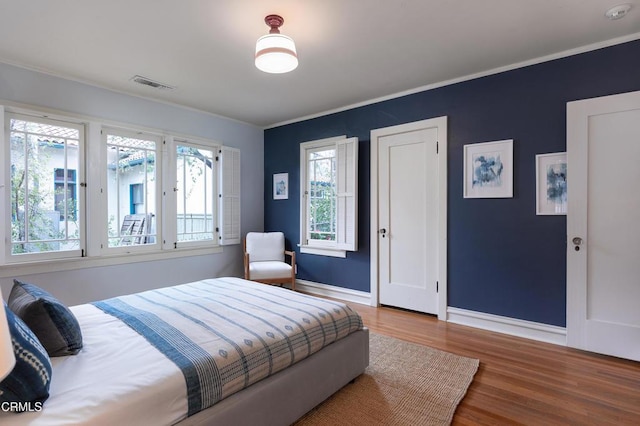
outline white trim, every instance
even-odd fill
[[[73,270],[98,267],[118,265],[179,258],[209,255],[223,252],[223,247],[214,247],[196,249],[192,248],[186,249],[179,249],[159,251],[151,253],[136,253],[135,256],[128,253],[122,253],[111,255],[105,255],[93,257],[84,257],[72,259],[62,259],[23,263],[17,263],[1,265],[0,270],[0,278],[9,278],[17,276]]]
[[[438,317],[441,321],[446,319],[446,310],[448,306],[447,293],[448,295],[448,279],[447,275],[448,259],[448,244],[447,240],[448,230],[448,211],[447,207],[448,201],[448,121],[447,116],[433,119],[438,131],[438,165],[439,175],[438,190],[439,196],[438,227],[438,301]]]
[[[61,116],[41,116],[33,112],[23,111],[17,112],[7,105],[2,107],[3,138],[7,136],[4,132],[10,132],[10,122],[14,119],[74,129],[78,131],[78,149],[76,169],[77,214],[79,219],[78,234],[78,248],[67,250],[56,250],[18,254],[12,254],[11,210],[11,204],[10,200],[12,185],[9,167],[4,167],[11,163],[11,150],[9,140],[3,143],[3,155],[0,155],[1,164],[5,170],[3,188],[6,184],[6,190],[3,194],[2,222],[5,222],[3,243],[4,249],[0,263],[4,265],[54,260],[81,258],[86,247],[86,222],[87,212],[85,203],[87,198],[86,193],[86,180],[85,171],[87,167],[85,163],[87,140],[87,131],[86,124]],[[68,170],[68,156],[66,148],[63,155],[64,170]],[[29,162],[26,157],[24,162]]]
[[[106,188],[106,174],[102,174],[102,166],[106,156],[106,151],[100,142],[102,126],[100,122],[92,120],[87,122],[86,127],[86,141],[98,141],[93,143],[86,143],[84,164],[86,181],[87,185],[85,190],[91,192],[91,196],[85,195],[87,217],[85,218],[86,226],[86,257],[100,257],[102,241],[103,219],[102,212],[107,209],[106,204],[106,192],[101,188]]]
[[[327,248],[308,246],[304,246],[299,244],[300,252],[306,254],[319,255],[342,258],[346,258],[346,250],[340,250]]]
[[[160,181],[163,189],[161,201],[161,210],[165,212],[167,217],[177,217],[177,209],[178,195],[176,190],[177,166],[177,158],[175,144],[176,140],[171,134],[164,138],[162,145],[161,152],[162,167],[165,172],[160,177]],[[163,250],[170,250],[174,249],[177,238],[177,220],[162,221],[162,234],[164,237],[159,241]]]
[[[165,161],[163,157],[164,137],[158,133],[150,133],[103,125],[101,131],[100,148],[103,152],[102,162],[100,167],[105,185],[100,189],[104,197],[103,209],[100,215],[102,225],[101,234],[101,250],[99,255],[104,256],[115,255],[119,253],[148,253],[161,250],[163,241],[168,237],[162,233],[166,230],[162,227],[164,216],[162,209],[163,201],[162,192],[169,190],[160,186],[164,183],[163,176],[165,172],[162,168]],[[109,160],[107,153],[110,146],[114,146],[108,141],[111,135],[121,137],[144,140],[155,144],[155,149],[148,149],[155,154],[153,175],[148,179],[146,171],[143,183],[147,189],[149,180],[160,183],[155,185],[155,201],[153,205],[149,205],[147,213],[155,214],[156,234],[152,236],[156,241],[152,243],[145,243],[129,246],[110,246],[110,241],[114,238],[109,236],[109,212],[110,214],[108,175]],[[114,188],[116,205],[115,209],[111,206],[115,213],[117,235],[120,236],[120,226],[124,217],[119,216],[122,212],[121,205],[122,196],[119,180]],[[145,207],[149,203],[145,196]],[[88,143],[95,143],[98,141],[91,141]]]
[[[395,126],[371,130],[370,145],[370,186],[370,276],[371,306],[379,306],[378,260],[379,256],[378,241],[379,236],[378,209],[378,138],[388,135],[431,128],[436,128],[438,133],[438,204],[438,282],[439,286],[438,297],[438,319],[446,321],[447,313],[447,188],[448,183],[447,176],[448,138],[447,117],[443,116]]]
[[[343,300],[344,301],[366,305],[370,305],[370,293],[320,283],[304,280],[296,279],[296,288],[302,292],[314,295]]]
[[[300,143],[300,152],[299,173],[300,177],[299,190],[299,240],[298,245],[301,249],[301,253],[339,257],[346,257],[346,252],[344,256],[337,254],[326,253],[312,248],[306,244],[307,236],[307,228],[306,224],[307,218],[307,198],[305,194],[307,190],[306,177],[308,173],[307,166],[307,150],[327,145],[328,143],[346,139],[346,135],[342,135],[333,137],[309,141]]]
[[[397,98],[443,87],[483,77],[542,63],[600,49],[640,39],[640,32],[629,35],[600,42],[540,57],[472,74],[457,78],[426,85],[393,94],[372,99],[304,116],[265,126],[263,129],[268,129],[308,120],[365,106]]]
[[[448,316],[448,322],[506,334],[559,345],[566,346],[566,328],[540,323],[468,310],[452,307],[447,308]]]
[[[306,150],[308,149],[321,148],[325,147],[332,144],[336,143],[345,139],[347,139],[347,135],[341,135],[339,136],[331,137],[320,139],[308,141],[300,143],[300,146]]]
[[[379,271],[378,263],[378,237],[379,233],[378,212],[378,140],[371,131],[370,142],[370,291],[371,297],[370,302],[371,306],[379,307],[378,275]]]
[[[346,135],[333,137],[300,143],[300,208],[299,213],[300,239],[298,244],[301,253],[346,258],[346,251],[357,251],[357,193],[358,137],[346,138]],[[309,237],[308,220],[307,215],[309,211],[309,176],[308,161],[309,153],[318,150],[324,150],[330,148],[335,149],[336,167],[336,236],[335,241],[311,241]],[[348,198],[354,203],[339,202]],[[352,191],[347,191],[340,186],[348,186]],[[340,221],[339,217],[345,217],[344,221]],[[344,145],[344,150],[339,149]]]
[[[175,131],[144,126],[138,124],[112,120],[98,116],[88,115],[29,104],[4,99],[0,99],[0,104],[4,106],[5,112],[29,115],[37,117],[54,119],[79,124],[86,124],[94,121],[98,126],[138,133],[138,132],[147,133],[161,137],[170,135],[177,139],[198,140],[221,146],[227,146],[217,140],[183,133]]]

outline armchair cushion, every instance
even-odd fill
[[[261,261],[259,262],[250,262],[249,269],[250,275],[252,280],[261,280],[276,279],[284,277],[291,276],[292,270],[292,266],[284,262],[276,261]]]
[[[283,232],[273,232],[263,233],[249,232],[246,237],[246,251],[249,255],[249,262],[276,261],[283,262],[284,260],[285,241]]]

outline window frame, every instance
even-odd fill
[[[358,138],[349,138],[345,135],[300,143],[300,253],[345,258],[348,251],[357,251],[357,208],[358,186],[357,180],[358,148]],[[309,160],[309,154],[327,149],[335,149],[335,157],[336,175],[335,180],[336,190],[335,201],[336,239],[331,241],[313,240],[309,238],[310,232],[308,227],[310,214],[309,210],[311,198]],[[346,147],[350,147],[351,163],[346,152]],[[351,191],[346,190],[346,186],[350,187]],[[352,201],[347,204],[346,199]]]
[[[101,208],[101,254],[105,255],[138,253],[159,251],[162,247],[162,241],[163,205],[162,201],[163,179],[163,153],[164,141],[162,135],[147,131],[139,131],[112,126],[102,126],[100,148],[103,153],[101,165],[101,193],[103,197]],[[125,245],[110,247],[109,242],[109,228],[109,208],[108,201],[109,195],[107,169],[108,171],[108,160],[107,155],[109,135],[152,141],[156,143],[154,167],[155,167],[155,188],[154,192],[155,200],[154,206],[155,234],[151,234],[156,240],[151,243]],[[118,230],[121,226],[122,220],[118,217]]]
[[[170,136],[165,139],[167,164],[166,171],[164,178],[166,179],[164,196],[165,212],[168,216],[176,219],[167,220],[163,227],[166,237],[163,245],[164,249],[202,248],[219,246],[220,222],[219,212],[220,196],[219,186],[221,165],[219,159],[220,145],[214,141],[202,139],[177,137]],[[213,203],[212,211],[214,228],[211,239],[191,241],[179,241],[177,222],[178,218],[177,205],[180,190],[177,186],[177,148],[180,144],[212,151],[214,167],[212,171],[212,184],[210,189]]]
[[[2,146],[0,153],[0,162],[3,166],[4,172],[0,179],[0,188],[5,190],[0,198],[0,215],[3,219],[2,228],[4,232],[3,244],[0,244],[0,257],[5,265],[19,264],[55,260],[75,259],[83,257],[86,252],[86,225],[85,182],[84,167],[85,169],[86,126],[84,122],[69,117],[56,114],[42,114],[34,111],[0,106],[0,115],[5,129],[0,136],[0,142]],[[77,209],[75,214],[78,225],[78,248],[70,250],[61,250],[42,252],[12,254],[11,209],[11,148],[10,137],[11,129],[10,125],[11,119],[17,119],[62,127],[72,128],[78,131],[78,163],[76,171],[76,191]],[[72,170],[67,168],[67,161],[65,156],[65,170]],[[55,188],[55,177],[51,180]],[[55,205],[55,192],[53,201]]]
[[[241,151],[211,139],[198,139],[186,134],[133,125],[75,113],[62,112],[52,109],[4,101],[0,105],[0,115],[5,131],[0,132],[0,186],[0,216],[4,221],[0,226],[0,238],[5,243],[0,245],[0,279],[29,274],[37,274],[169,259],[176,259],[192,256],[206,256],[222,253],[224,245],[236,245],[241,243],[240,190],[240,163]],[[30,118],[54,120],[54,125],[77,125],[83,129],[79,165],[76,169],[76,185],[78,200],[78,216],[82,220],[80,240],[81,251],[76,257],[69,257],[70,251],[38,253],[22,254],[20,259],[12,259],[7,254],[11,238],[10,195],[10,145],[6,139],[10,128],[6,123],[6,117],[11,114],[22,115]],[[104,128],[128,131],[137,135],[141,133],[156,135],[163,141],[155,155],[158,166],[158,191],[162,192],[161,203],[157,218],[156,237],[160,244],[153,250],[132,246],[124,250],[105,250],[107,231],[105,222],[108,215],[105,190],[106,168],[106,149],[103,143],[103,132]],[[165,231],[163,223],[172,223],[172,219],[160,221],[160,216],[167,217],[166,188],[174,188],[166,182],[168,166],[167,141],[174,137],[180,140],[198,141],[218,152],[219,162],[214,195],[217,205],[217,216],[214,220],[214,226],[219,229],[217,238],[206,241],[210,244],[176,247],[169,238],[172,234]],[[225,177],[227,182],[232,182],[232,192],[223,196]],[[223,162],[229,165],[225,174],[221,171]],[[227,209],[228,200],[233,208]],[[229,161],[224,161],[225,156],[229,157]]]

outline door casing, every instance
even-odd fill
[[[438,133],[438,227],[437,262],[438,270],[437,274],[438,280],[438,319],[446,321],[447,317],[447,148],[448,144],[447,137],[447,117],[443,116],[400,125],[371,130],[370,146],[371,160],[371,206],[370,219],[371,223],[370,236],[371,306],[379,306],[379,246],[378,242],[379,234],[379,216],[378,211],[379,195],[379,160],[378,156],[379,138],[400,133],[416,131],[423,129],[436,128]]]
[[[634,123],[640,109],[640,91],[571,102],[567,106],[568,205],[567,232],[567,346],[640,361],[640,330],[635,303],[637,297],[628,293],[638,294],[633,285],[635,277],[633,271],[630,279],[616,283],[608,281],[605,287],[593,276],[595,265],[603,266],[603,259],[632,262],[621,264],[617,271],[607,275],[614,279],[618,271],[629,270],[629,265],[637,265],[631,257],[636,256],[635,240],[627,241],[627,237],[620,239],[620,234],[637,235],[637,224],[632,222],[640,206],[635,188],[628,193],[623,190],[611,192],[615,202],[595,204],[599,193],[591,193],[594,182],[590,177],[592,161],[606,161],[620,157],[633,162],[637,156],[627,151],[615,151],[616,143],[598,144],[592,145],[592,133],[597,136],[599,131],[612,132],[614,136],[606,135],[606,141],[611,142],[610,138],[620,137],[633,141],[624,125],[630,121],[614,121],[623,114]],[[615,162],[611,176],[621,181],[623,171],[630,174],[634,164],[627,168]],[[624,220],[632,220],[631,228],[625,226]],[[627,177],[624,181],[632,184],[636,179]],[[601,263],[593,263],[596,255]],[[604,181],[600,179],[597,186],[602,186]],[[589,210],[596,207],[599,211]]]

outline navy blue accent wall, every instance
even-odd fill
[[[640,40],[619,45],[451,85],[271,129],[265,130],[265,230],[283,230],[292,249],[299,241],[299,144],[306,141],[342,135],[359,137],[359,251],[340,259],[298,253],[298,278],[363,291],[370,291],[369,233],[370,163],[370,130],[441,116],[448,116],[448,306],[560,326],[566,326],[566,216],[537,216],[535,212],[535,154],[566,151],[566,102],[576,100],[640,90]],[[504,139],[514,139],[514,197],[510,199],[463,199],[463,145]],[[273,173],[289,172],[290,191],[288,200],[272,200]]]

